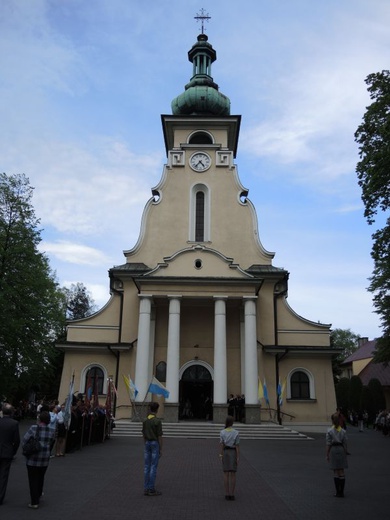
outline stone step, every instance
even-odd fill
[[[269,439],[274,440],[278,439],[293,440],[308,440],[311,438],[288,427],[272,423],[265,423],[253,425],[237,423],[233,426],[240,432],[240,439]],[[168,423],[163,422],[163,427],[164,437],[169,438],[207,439],[208,438],[219,438],[220,431],[224,428],[223,424],[210,423],[204,422],[190,422]],[[138,421],[134,421],[121,419],[115,422],[116,426],[112,432],[112,437],[142,437],[142,423]]]

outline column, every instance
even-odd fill
[[[245,400],[246,404],[253,405],[258,404],[258,366],[257,351],[256,312],[256,301],[257,297],[244,297],[244,316],[245,338],[244,351],[245,349]]]
[[[149,371],[150,349],[151,311],[152,295],[139,295],[140,300],[139,319],[138,331],[137,352],[135,372],[135,384],[138,390],[137,398],[135,398],[136,402],[142,402],[145,398],[150,382]]]
[[[226,302],[227,296],[215,296],[215,312],[214,335],[214,404],[226,404],[227,400],[227,357],[226,334]]]
[[[245,395],[245,325],[244,310],[243,306],[240,310],[240,365],[241,369],[240,372],[241,382],[240,393]]]
[[[168,342],[167,343],[167,372],[166,387],[170,394],[166,401],[168,403],[179,403],[179,378],[180,356],[180,300],[181,296],[168,296],[169,302]]]

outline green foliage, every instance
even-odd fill
[[[350,380],[349,395],[349,409],[356,412],[360,410],[363,385],[361,380],[359,376],[352,376]]]
[[[56,359],[58,355],[54,348],[54,342],[64,327],[64,299],[49,265],[47,257],[37,249],[41,239],[38,221],[31,203],[33,189],[29,184],[29,180],[23,175],[6,176],[3,172],[0,177],[0,357],[2,361],[0,365],[0,393],[10,397],[21,385],[28,389],[32,381],[39,382],[52,376]]]
[[[337,328],[332,331],[330,338],[330,343],[331,347],[337,349],[342,349],[339,355],[333,357],[332,362],[332,366],[335,383],[337,382],[337,380],[342,372],[341,363],[354,352],[358,349],[359,345],[358,343],[360,336],[356,334],[349,329],[341,329]]]
[[[349,410],[357,412],[360,410],[367,410],[370,416],[373,417],[378,411],[386,408],[386,401],[382,385],[378,379],[371,379],[368,384],[368,386],[363,386],[359,376],[354,376],[350,379],[345,377],[340,379],[336,386],[336,392],[337,406],[342,409],[345,413]]]
[[[336,386],[336,391],[337,407],[343,409],[345,413],[349,408],[350,381],[350,379],[345,377],[340,379]]]
[[[71,288],[62,288],[66,301],[66,316],[67,320],[74,320],[86,317],[92,314],[95,310],[95,305],[90,293],[82,283],[79,282],[75,284],[71,284]]]
[[[367,108],[362,122],[355,133],[355,140],[359,145],[359,153],[360,159],[356,168],[359,186],[362,190],[362,198],[365,208],[364,214],[369,224],[373,224],[376,220],[376,216],[379,210],[385,213],[390,209],[390,71],[384,70],[380,72],[371,74],[365,79],[372,102]],[[374,294],[373,299],[375,311],[380,317],[383,333],[382,337],[377,343],[377,353],[374,361],[390,361],[390,217],[387,216],[385,226],[372,234],[373,244],[371,255],[374,261],[374,268],[369,289]]]
[[[384,393],[383,388],[379,380],[374,378],[369,381],[368,385],[372,398],[374,413],[375,413],[386,408],[386,401]]]
[[[374,267],[373,274],[370,280],[369,290],[374,294],[373,301],[376,312],[379,316],[384,332],[383,336],[377,340],[376,351],[374,357],[374,362],[386,362],[390,361],[390,217],[386,225],[383,229],[376,231],[373,235],[374,241],[372,251],[372,256],[374,260]]]
[[[362,388],[360,405],[359,409],[363,411],[367,411],[370,417],[373,417],[375,414],[375,410],[372,393],[371,392],[368,386],[363,386]]]

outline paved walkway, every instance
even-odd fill
[[[46,476],[45,493],[39,510],[28,510],[29,497],[27,475],[23,457],[19,454],[13,463],[6,497],[0,512],[0,520],[24,520],[36,517],[42,520],[64,519],[121,520],[133,518],[137,520],[234,520],[241,518],[248,520],[283,520],[287,519],[310,520],[329,520],[333,518],[360,520],[376,517],[389,519],[388,488],[390,473],[390,439],[377,432],[370,430],[361,433],[350,427],[348,431],[350,455],[346,484],[346,497],[342,499],[334,498],[333,476],[325,461],[324,435],[312,434],[313,440],[295,441],[266,441],[246,440],[242,442],[235,503],[224,499],[222,472],[218,455],[219,451],[218,440],[165,439],[163,454],[158,471],[157,486],[163,493],[161,497],[143,497],[142,439],[112,437],[103,444],[88,446],[63,458],[52,458]]]

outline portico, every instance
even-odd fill
[[[209,363],[213,370],[212,378],[213,388],[213,416],[215,420],[223,421],[227,411],[228,381],[228,369],[240,375],[244,373],[244,380],[240,382],[240,391],[246,395],[246,405],[258,405],[258,368],[256,318],[256,296],[243,295],[240,299],[236,294],[230,296],[230,330],[235,329],[234,337],[229,342],[229,350],[243,350],[244,354],[242,358],[243,372],[240,365],[228,367],[227,312],[229,296],[225,294],[214,294],[203,298],[199,296],[196,299],[196,308],[203,308],[200,319],[194,320],[192,325],[188,328],[188,310],[192,305],[193,298],[180,295],[167,294],[164,299],[159,293],[155,298],[150,294],[140,293],[139,298],[139,313],[137,355],[135,369],[135,383],[139,391],[135,402],[141,403],[145,400],[150,380],[154,372],[153,368],[159,361],[155,355],[156,344],[151,339],[161,340],[160,331],[152,332],[156,324],[152,317],[162,315],[157,321],[159,329],[167,331],[166,344],[166,381],[162,381],[171,394],[165,401],[165,418],[171,422],[179,421],[180,402],[179,398],[180,372],[183,366],[190,361],[188,357],[193,353],[193,359]],[[205,344],[201,345],[199,331],[213,321],[213,343],[209,344],[211,334],[206,334]],[[186,310],[184,317],[186,325],[181,334],[181,313],[183,305]],[[208,315],[206,322],[201,319],[205,311]]]

